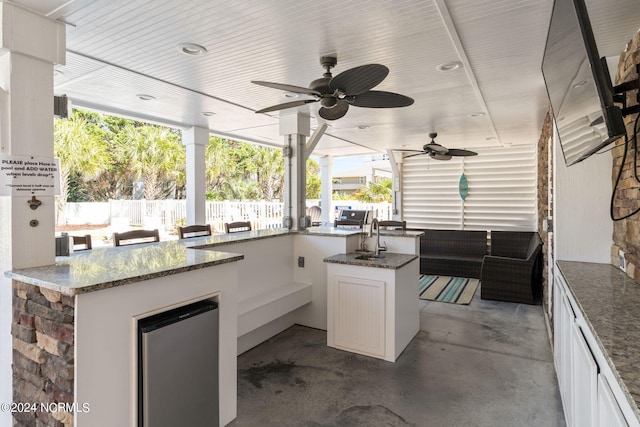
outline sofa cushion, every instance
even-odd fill
[[[435,255],[439,254],[448,255],[476,256],[481,257],[485,255],[487,251],[487,231],[447,230],[426,230],[424,235],[421,238],[421,255]]]
[[[537,242],[537,240],[533,238],[536,233],[534,232],[507,231],[492,231],[491,234],[490,244],[491,248],[490,253],[494,256],[507,257],[523,259],[527,259],[531,247],[532,241]],[[532,248],[536,248],[534,243]]]

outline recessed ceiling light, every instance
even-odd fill
[[[485,115],[485,113],[483,112],[473,112],[468,115],[468,117],[474,118],[477,117],[481,117]]]
[[[183,43],[178,45],[178,47],[179,51],[186,55],[192,56],[196,56],[205,54],[208,50],[203,46],[192,43]]]
[[[137,94],[136,96],[141,100],[145,101],[154,100],[155,98],[154,96],[146,94]]]
[[[213,116],[215,113],[214,112],[206,111],[201,113],[203,114],[201,115],[208,117]]]
[[[496,139],[496,137],[490,136],[491,137],[486,137],[485,140],[487,141],[491,141]]]
[[[284,92],[284,97],[289,98],[296,98],[300,95],[290,92]]]
[[[359,125],[356,127],[360,130],[364,130],[369,128],[371,126],[367,125]]]
[[[455,70],[463,67],[463,64],[459,61],[450,61],[452,62],[443,63],[435,68],[439,71],[446,72]]]

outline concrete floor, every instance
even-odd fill
[[[542,307],[480,300],[478,292],[469,306],[421,301],[421,330],[394,364],[326,347],[326,332],[297,325],[243,354],[238,358],[238,417],[231,426],[370,426],[561,426],[565,424]]]

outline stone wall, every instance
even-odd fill
[[[553,176],[549,174],[549,165],[553,163],[553,158],[549,156],[549,144],[550,146],[553,130],[553,123],[551,110],[549,109],[545,117],[540,138],[538,142],[537,181],[538,191],[537,198],[538,220],[538,228],[540,236],[543,242],[543,273],[542,296],[542,302],[546,312],[548,312],[548,299],[549,289],[548,270],[545,266],[549,259],[549,254],[553,252],[553,248],[548,247],[548,234],[545,224],[548,216],[553,214],[552,206],[550,206],[549,193],[549,186]]]
[[[13,280],[13,320],[12,324],[13,354],[13,402],[17,405],[13,414],[15,426],[58,427],[73,426],[73,415],[65,411],[64,404],[73,405],[74,398],[74,298],[50,290]]]
[[[622,250],[627,263],[627,274],[640,284],[640,212],[628,218],[620,221],[614,221],[614,226],[612,252],[612,264],[617,266],[619,251]],[[620,217],[640,208],[639,189],[640,184],[636,181],[633,170],[633,157],[638,155],[638,161],[640,165],[640,155],[630,145],[618,189],[615,195],[614,210],[614,217]],[[637,78],[636,65],[640,63],[640,32],[638,32],[628,44],[626,50],[621,54],[618,73],[615,80],[617,84]],[[612,178],[614,185],[622,161],[624,150],[622,140],[616,142],[621,146],[612,150],[613,164]],[[634,135],[633,122],[638,115],[634,114],[624,118],[630,142]],[[637,105],[636,91],[631,91],[627,96],[627,106]]]

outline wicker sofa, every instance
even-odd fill
[[[481,275],[481,299],[487,299],[532,304],[538,304],[541,298],[542,266],[542,258],[541,254],[542,242],[537,232],[525,232],[491,231],[491,254],[484,257]]]
[[[421,236],[420,247],[420,274],[480,278],[483,260],[487,252],[487,231],[447,230],[433,230],[429,229]]]

